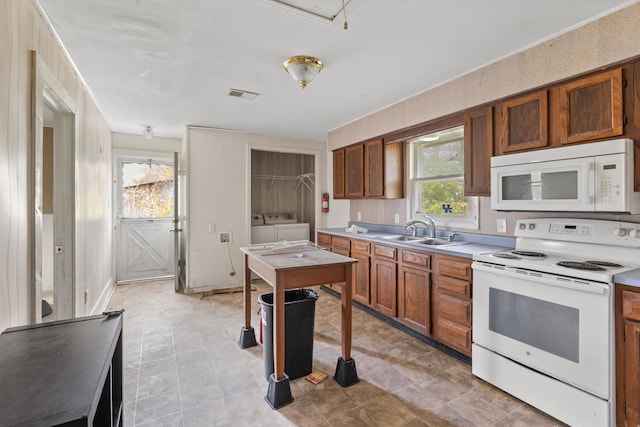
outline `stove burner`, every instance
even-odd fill
[[[606,270],[605,268],[599,265],[589,262],[567,261],[560,261],[556,263],[556,265],[564,267],[582,270],[599,271]]]
[[[540,252],[528,251],[514,250],[510,252],[515,255],[519,255],[527,257],[540,258],[545,258],[546,254]]]
[[[512,253],[496,253],[492,255],[499,258],[510,259],[520,259],[520,257]]]
[[[590,261],[585,261],[586,263],[593,264],[598,266],[615,268],[619,268],[623,267],[622,265],[617,263],[605,261],[589,260]]]

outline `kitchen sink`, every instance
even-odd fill
[[[383,239],[399,241],[416,241],[424,240],[424,237],[413,236],[407,235],[394,235],[390,236],[384,236],[382,237]]]
[[[446,245],[461,244],[465,242],[460,242],[450,241],[445,239],[431,238],[424,238],[420,240],[416,240],[414,243],[420,244],[428,246],[437,246]]]

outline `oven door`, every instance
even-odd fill
[[[473,335],[474,343],[519,363],[603,398],[609,399],[612,319],[610,315],[612,302],[610,284],[577,280],[555,275],[474,262],[474,286]]]

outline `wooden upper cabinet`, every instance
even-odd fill
[[[356,144],[345,148],[345,198],[360,198],[364,196],[364,144]]]
[[[382,139],[377,139],[341,148],[333,152],[334,164],[334,198],[404,198],[404,144],[400,142],[386,145]]]
[[[560,87],[560,143],[565,144],[592,140],[623,135],[623,85],[622,68],[617,69],[576,80]]]
[[[493,154],[493,107],[491,107],[481,109],[465,114],[464,121],[465,167],[465,178],[464,180],[466,196],[490,196],[490,161]]]
[[[384,146],[383,141],[381,139],[365,142],[364,144],[364,197],[380,197],[384,196]]]
[[[345,149],[341,149],[333,151],[333,195],[334,199],[340,199],[345,198]]]
[[[548,94],[547,90],[543,90],[534,93],[503,102],[501,119],[502,125],[500,141],[501,153],[507,153],[545,147],[548,145]]]

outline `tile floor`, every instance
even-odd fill
[[[341,388],[331,379],[340,350],[340,310],[339,299],[318,288],[319,298],[316,304],[314,354],[314,370],[329,374],[328,378],[316,386],[302,378],[290,382],[295,402],[278,410],[272,410],[263,399],[267,389],[263,368],[262,346],[241,350],[237,344],[243,322],[242,293],[215,294],[200,300],[200,295],[175,294],[171,280],[118,285],[109,304],[110,309],[124,308],[125,391],[124,426],[477,426],[553,426],[562,424],[531,407],[472,376],[470,366],[435,349],[357,308],[353,312],[353,351],[360,382],[348,388]],[[272,289],[263,283],[257,283],[253,296],[254,328],[258,325],[258,296]]]

